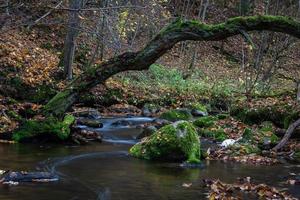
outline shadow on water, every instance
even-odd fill
[[[39,170],[52,172],[60,175],[60,181],[55,183],[35,184],[21,184],[16,187],[0,187],[0,200],[30,200],[34,199],[45,200],[90,200],[114,200],[122,199],[126,200],[147,199],[205,199],[207,193],[207,189],[203,188],[202,179],[207,178],[216,178],[229,183],[235,181],[237,177],[242,177],[251,176],[253,180],[259,183],[265,183],[282,188],[288,187],[283,184],[291,172],[300,175],[300,166],[294,165],[257,166],[234,163],[227,163],[215,161],[204,161],[204,167],[190,169],[180,167],[178,163],[149,162],[132,158],[127,153],[132,143],[137,142],[134,139],[141,130],[134,127],[112,127],[110,122],[107,122],[105,127],[101,132],[106,135],[106,142],[99,144],[93,144],[79,147],[73,146],[42,146],[20,145],[0,145],[0,169],[25,170]],[[294,195],[299,198],[300,196],[300,186],[289,186],[287,189]],[[191,187],[182,187],[183,183],[187,183],[192,184]],[[145,122],[134,119],[136,124],[146,123]]]

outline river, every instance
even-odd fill
[[[79,199],[90,200],[106,200],[110,199],[115,200],[160,199],[205,199],[208,191],[203,185],[202,180],[206,178],[217,178],[226,182],[233,182],[239,177],[244,177],[251,176],[254,181],[260,183],[266,183],[276,187],[285,188],[294,196],[300,198],[300,185],[288,186],[284,183],[291,172],[300,175],[300,165],[292,164],[282,164],[270,166],[259,166],[235,163],[231,162],[225,163],[221,161],[204,161],[202,167],[190,169],[180,167],[178,163],[170,163],[152,162],[135,159],[127,155],[128,150],[136,140],[134,139],[141,131],[141,129],[132,127],[123,126],[113,127],[112,122],[121,119],[105,119],[103,128],[98,130],[104,135],[104,143],[93,143],[83,146],[41,145],[36,145],[20,144],[10,145],[0,144],[0,169],[4,169],[32,171],[49,171],[54,172],[60,176],[59,182],[45,183],[22,183],[17,186],[0,186],[0,200],[75,200]],[[125,118],[125,120],[130,120],[137,124],[141,124],[152,119],[142,118]],[[184,183],[191,184],[191,187],[183,187]]]

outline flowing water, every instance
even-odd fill
[[[291,172],[300,175],[300,166],[291,164],[268,166],[257,166],[233,163],[231,162],[227,163],[215,161],[205,161],[202,167],[190,169],[184,168],[175,163],[168,163],[150,162],[131,158],[127,153],[132,144],[136,142],[135,138],[141,131],[141,129],[128,126],[112,126],[113,122],[121,119],[101,119],[104,123],[104,127],[100,129],[104,136],[104,142],[81,146],[42,145],[44,146],[16,144],[18,145],[0,145],[0,169],[5,169],[35,171],[39,170],[54,172],[60,176],[60,181],[49,183],[31,183],[21,184],[17,186],[0,186],[0,200],[72,200],[81,199],[85,200],[92,199],[106,200],[111,199],[115,200],[158,199],[205,199],[208,190],[203,187],[202,179],[207,178],[218,178],[226,182],[231,182],[235,181],[237,177],[242,177],[251,176],[256,182],[265,183],[282,188],[287,187],[284,183]],[[132,126],[151,121],[153,119],[145,118],[124,118],[121,120],[129,120]],[[300,186],[288,186],[287,190],[296,197],[300,198]],[[183,183],[193,184],[189,187],[182,187]]]

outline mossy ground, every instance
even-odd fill
[[[288,128],[289,124],[293,121],[299,118],[299,111],[300,109],[298,105],[288,103],[288,101],[282,101],[276,102],[272,104],[264,104],[260,105],[258,104],[261,100],[253,100],[253,102],[246,103],[246,102],[232,106],[231,115],[236,117],[246,123],[250,125],[257,124],[267,121],[269,121],[282,128]],[[257,103],[258,105],[252,105]]]
[[[205,116],[207,117],[202,117],[198,119],[193,122],[194,125],[200,128],[205,128],[213,126],[216,123],[217,119],[217,118],[213,116]]]
[[[196,130],[192,124],[188,122],[179,122],[175,124],[167,125],[160,129],[152,135],[141,142],[133,146],[130,150],[130,154],[135,157],[148,160],[178,160],[182,161],[185,160],[189,163],[199,163],[201,154],[200,151],[200,142]]]

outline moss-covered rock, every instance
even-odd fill
[[[135,157],[148,160],[155,160],[178,161],[182,161],[186,160],[186,162],[191,163],[200,163],[200,143],[198,135],[195,128],[191,123],[185,121],[181,121],[176,123],[169,125],[164,126],[152,135],[146,138],[132,147],[130,150],[130,154]]]
[[[162,114],[160,117],[162,119],[164,119],[175,122],[175,121],[184,120],[189,120],[193,117],[190,112],[189,110],[185,109],[172,109],[174,110],[170,110],[163,113]]]
[[[205,116],[207,117],[203,117],[199,118],[193,122],[194,125],[200,128],[204,128],[213,126],[213,124],[214,126],[217,120],[217,118],[213,116]]]
[[[71,131],[70,130],[70,126],[74,123],[75,119],[74,116],[70,115],[66,115],[63,121],[59,121],[58,119],[51,117],[43,121],[31,120],[26,121],[20,129],[13,134],[13,139],[16,141],[21,142],[25,140],[37,137],[49,137],[55,139],[62,140],[66,140],[69,136]]]

